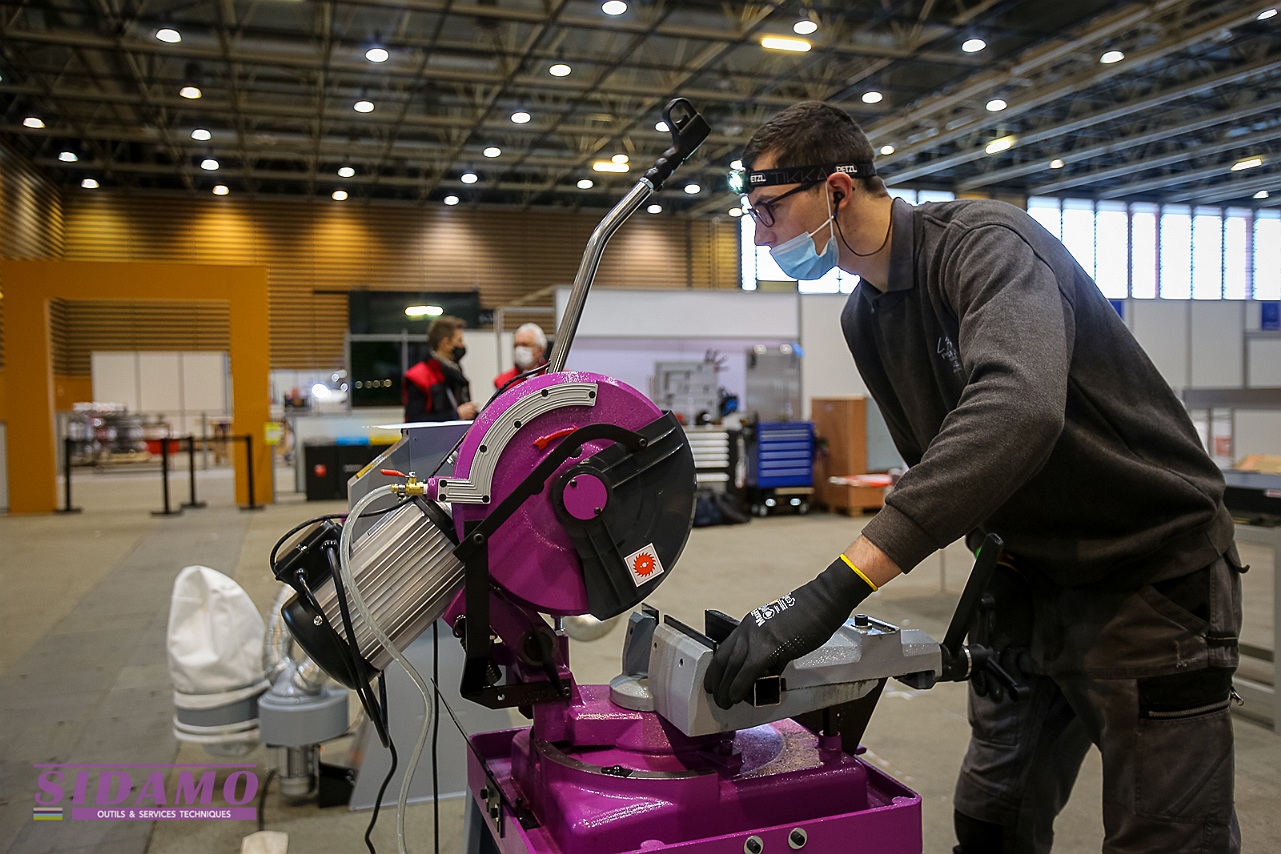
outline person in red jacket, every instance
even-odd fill
[[[466,353],[464,334],[465,322],[459,318],[446,315],[435,319],[428,331],[428,343],[432,353],[427,359],[412,366],[405,375],[403,385],[406,422],[474,420],[478,409],[471,400],[470,383],[458,364]]]
[[[547,347],[547,338],[542,328],[534,323],[525,323],[516,330],[513,340],[513,355],[514,367],[496,376],[493,381],[495,389],[501,389],[520,374],[547,363],[546,353]]]

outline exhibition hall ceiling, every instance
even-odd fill
[[[712,135],[660,199],[668,213],[722,217],[736,204],[724,176],[754,127],[788,104],[811,97],[836,102],[857,118],[881,153],[876,163],[891,185],[968,192],[1218,205],[1281,202],[1281,18],[1268,0],[1074,0],[848,0],[801,2],[502,0],[187,0],[3,0],[0,4],[0,138],[67,191],[105,190],[282,197],[563,209],[609,207],[671,142],[658,126],[663,106],[676,95],[690,99],[712,124]]]

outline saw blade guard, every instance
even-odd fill
[[[692,528],[695,486],[694,460],[681,426],[638,391],[614,378],[590,372],[560,372],[537,377],[506,391],[486,407],[460,443],[453,475],[429,480],[428,493],[451,504],[457,534],[461,540],[552,455],[566,456],[537,493],[525,499],[489,538],[489,570],[493,583],[518,602],[550,616],[591,615],[603,620],[634,607],[665,579],[683,549]],[[587,438],[598,425],[610,425],[640,436],[639,449],[610,438]]]

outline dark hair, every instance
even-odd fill
[[[775,167],[796,167],[844,163],[872,163],[874,158],[873,148],[865,133],[847,112],[831,104],[814,99],[798,103],[773,116],[752,135],[744,150],[742,160],[749,170],[766,153],[775,155]],[[856,179],[868,193],[879,196],[888,195],[883,180],[878,176]]]
[[[434,352],[439,348],[442,342],[453,338],[457,331],[466,327],[465,321],[455,316],[443,315],[431,323],[428,332],[428,346]]]

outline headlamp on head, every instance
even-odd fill
[[[863,178],[872,177],[878,174],[874,164],[867,162],[861,163],[840,163],[794,167],[787,167],[763,170],[736,170],[729,174],[730,187],[738,193],[745,194],[757,188],[770,186],[790,184],[813,184],[824,180],[832,174],[843,173],[855,178]]]

